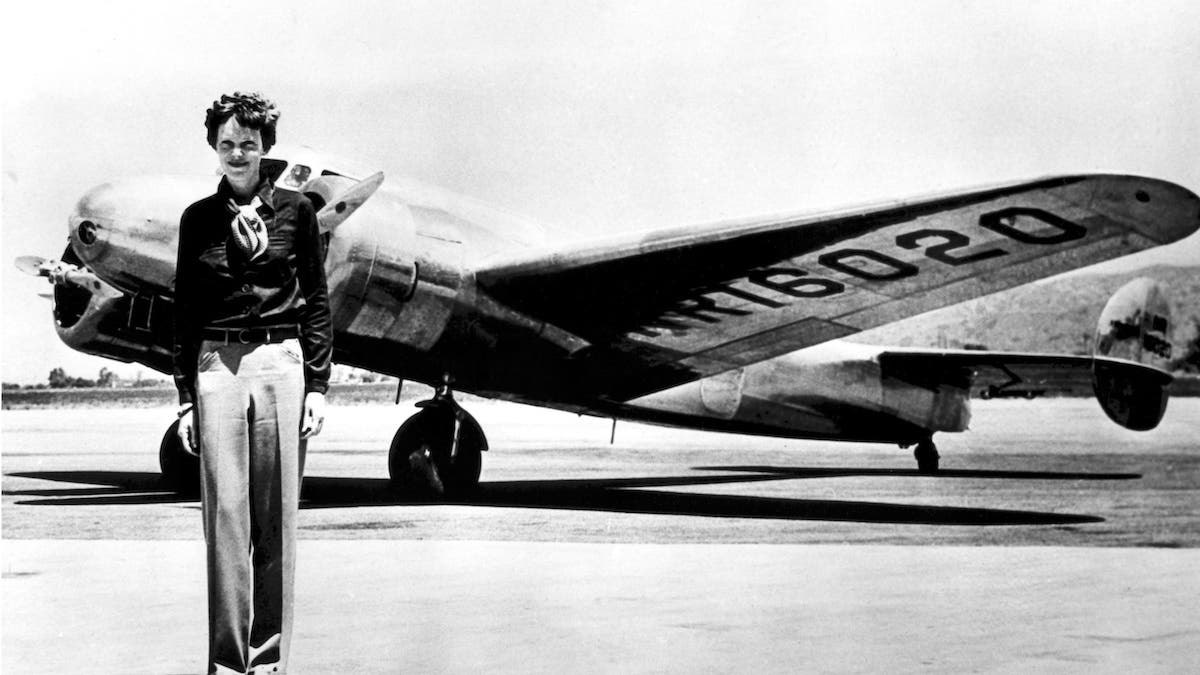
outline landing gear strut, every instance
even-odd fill
[[[478,423],[453,398],[448,381],[436,390],[433,399],[416,404],[422,410],[411,417],[399,428],[392,441],[389,452],[389,473],[393,487],[410,492],[436,495],[449,494],[458,495],[470,492],[478,485],[481,469],[481,452],[487,450],[487,441]]]
[[[938,472],[939,459],[939,455],[931,437],[926,437],[918,442],[915,449],[914,454],[918,464],[918,471],[921,473],[930,474]]]
[[[198,494],[200,489],[199,458],[185,451],[178,435],[179,419],[167,428],[160,444],[159,460],[163,481],[170,489],[185,495]]]

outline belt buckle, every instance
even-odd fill
[[[245,328],[239,330],[237,334],[237,338],[239,343],[244,344],[250,344],[251,342],[246,336],[246,334],[251,333],[253,329]]]

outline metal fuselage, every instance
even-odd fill
[[[432,385],[451,375],[455,388],[486,396],[592,414],[688,427],[803,438],[912,442],[934,431],[961,431],[967,427],[968,386],[922,385],[893,378],[880,367],[877,348],[832,342],[627,401],[606,400],[583,393],[571,358],[573,337],[558,328],[504,306],[479,288],[472,272],[487,260],[543,244],[545,234],[537,227],[501,210],[413,181],[390,179],[355,212],[328,235],[326,265],[335,333],[335,361]],[[137,361],[167,373],[170,369],[170,316],[179,309],[171,303],[179,216],[186,206],[214,191],[216,177],[156,177],[117,180],[94,188],[81,198],[69,221],[71,246],[64,258],[90,268],[98,279],[55,288],[59,336],[75,349],[127,361]],[[302,149],[273,164],[278,186],[287,189],[287,176],[303,177],[290,187],[309,193],[320,207],[363,176],[338,170],[320,156]]]

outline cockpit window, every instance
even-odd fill
[[[309,166],[297,163],[292,166],[290,170],[281,182],[283,187],[297,189],[307,182],[313,170]]]

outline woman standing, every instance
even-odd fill
[[[224,174],[214,194],[188,207],[181,217],[175,287],[174,374],[181,404],[179,432],[185,448],[200,455],[204,531],[208,554],[209,673],[285,672],[292,621],[296,520],[306,440],[322,428],[332,352],[332,333],[322,247],[313,206],[301,193],[275,188],[260,168],[260,159],[274,145],[278,109],[261,95],[236,92],[216,100],[206,115],[207,140],[216,153]]]

